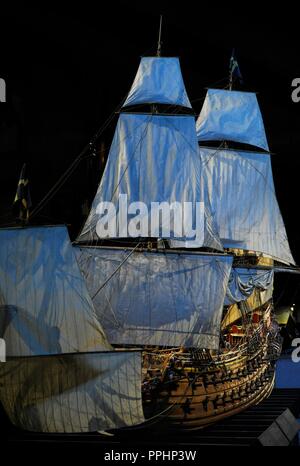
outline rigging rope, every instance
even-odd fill
[[[86,145],[79,155],[76,158],[53,186],[46,194],[37,205],[29,214],[29,218],[35,217],[45,206],[56,194],[67,180],[68,180],[78,166],[80,162],[84,159],[84,155],[91,149],[99,137],[105,130],[111,122],[115,115],[115,114],[119,112],[128,94],[128,92],[123,98],[116,108],[92,138],[90,142]],[[177,114],[179,110],[176,105],[172,113]],[[192,102],[204,100],[204,97],[198,99],[194,99]],[[216,84],[223,81],[226,78],[224,78],[214,83]],[[166,110],[173,108],[173,105],[169,105]]]
[[[138,242],[134,248],[132,250],[124,259],[115,270],[105,281],[103,284],[101,284],[97,291],[96,291],[92,297],[92,301],[95,297],[104,287],[118,271],[122,266],[129,258],[139,246],[141,243],[142,242]]]
[[[61,176],[55,184],[41,200],[35,208],[29,213],[29,218],[33,218],[48,203],[63,185],[72,174],[77,167],[79,163],[83,160],[87,152],[93,147],[97,140],[100,136],[106,129],[122,106],[127,94],[126,94],[116,108],[106,120],[84,148],[68,168]]]

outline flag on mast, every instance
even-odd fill
[[[238,79],[241,84],[243,81],[239,66],[237,60],[235,56],[235,48],[234,50],[233,48],[232,53],[230,60],[229,68],[229,72],[230,90],[235,79]]]
[[[27,223],[29,219],[29,212],[32,205],[29,187],[29,181],[26,175],[26,164],[24,163],[21,171],[16,194],[13,205],[13,210],[17,219],[23,222]]]

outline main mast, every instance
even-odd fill
[[[106,167],[86,223],[78,240],[85,245],[78,248],[78,259],[84,272],[97,313],[113,345],[150,345],[166,347],[196,347],[217,349],[219,344],[220,319],[232,261],[232,257],[224,254],[213,224],[208,200],[202,184],[194,116],[191,113],[191,105],[184,85],[178,57],[161,57],[162,16],[160,20],[156,57],[142,57],[136,76],[121,110]],[[126,248],[126,231],[118,237],[117,229],[111,230],[108,237],[99,226],[104,219],[99,214],[99,203],[108,201],[113,202],[118,219],[121,211],[119,199],[125,193],[128,205],[139,203],[146,204],[148,216],[140,210],[139,221],[148,230],[138,231],[130,240],[132,245],[154,242],[162,239],[172,247],[174,239],[180,251],[173,253],[167,250],[133,248],[130,254]],[[196,223],[196,209],[200,203],[205,205],[203,228],[199,238],[190,229],[189,221]],[[193,208],[190,215],[180,217],[179,228],[172,219],[175,207],[189,202]],[[162,206],[170,206],[170,223],[163,220]],[[197,251],[203,247],[222,252],[216,254]],[[197,252],[191,255],[186,248],[194,248]],[[153,106],[157,106],[160,112],[153,112]],[[169,109],[180,108],[180,114]],[[118,241],[119,248],[114,248],[114,241]],[[159,222],[152,228],[155,217]],[[101,247],[93,247],[100,243]],[[90,245],[85,244],[91,239]]]
[[[157,53],[157,57],[160,57],[161,55],[161,47],[162,43],[161,39],[162,27],[162,20],[163,16],[161,14],[160,16],[159,33],[158,38]]]
[[[157,51],[156,55],[157,57],[161,57],[161,49],[162,41],[161,43],[162,25],[162,15],[160,15],[159,32],[158,36]],[[157,114],[158,112],[158,108],[156,104],[155,103],[151,105],[151,110],[153,114]]]

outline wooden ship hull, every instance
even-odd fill
[[[52,235],[48,228],[18,234],[2,232],[3,297],[6,307],[9,347],[7,357],[22,357],[21,378],[12,363],[13,391],[9,377],[2,397],[15,424],[28,430],[66,433],[110,430],[158,423],[169,428],[200,429],[260,402],[270,394],[274,383],[274,364],[281,351],[279,328],[273,319],[272,301],[274,258],[284,264],[294,264],[274,190],[269,150],[258,102],[255,93],[232,90],[232,69],[229,89],[209,89],[197,122],[185,88],[178,57],[160,57],[160,38],[156,57],[142,57],[133,85],[118,111],[119,117],[103,174],[86,220],[72,248],[66,231],[60,230]],[[101,128],[76,160],[76,166],[89,150],[95,155]],[[44,355],[50,355],[57,375],[53,389],[51,367],[44,371]],[[71,378],[61,363],[61,357],[76,362],[69,365]],[[238,274],[242,268],[247,269],[245,281]],[[260,269],[266,270],[268,277],[259,278]],[[50,408],[54,408],[51,422],[47,422]],[[17,312],[12,313],[11,304],[15,304]],[[125,353],[112,352],[112,346]],[[21,343],[16,350],[16,336]],[[37,356],[38,365],[30,359]],[[50,390],[46,397],[44,387]]]
[[[273,305],[271,300],[256,308],[260,298],[259,290],[248,300],[248,305],[253,308],[249,314],[249,320],[246,326],[241,325],[242,333],[235,333],[239,327],[235,324],[239,315],[236,311],[240,312],[238,307],[232,306],[225,310],[222,325],[222,339],[231,343],[230,348],[223,348],[217,353],[206,349],[184,350],[162,350],[158,351],[154,349],[144,352],[144,365],[143,403],[145,416],[150,421],[159,422],[164,426],[169,428],[200,429],[222,420],[261,402],[269,396],[274,386],[276,361],[279,357],[281,352],[281,337],[279,333],[279,327],[273,315]],[[256,265],[265,266],[273,266],[273,261],[266,258],[260,259],[255,258]]]
[[[260,348],[249,354],[247,350],[247,345],[233,352],[225,353],[219,357],[211,357],[208,351],[199,352],[198,361],[194,356],[192,361],[187,353],[183,353],[177,360],[174,367],[175,374],[170,381],[167,370],[162,382],[150,391],[144,388],[144,410],[146,418],[154,419],[168,427],[181,427],[185,429],[195,429],[202,428],[231,416],[251,406],[259,403],[269,396],[274,386],[275,370],[275,360],[279,356],[278,347],[276,355],[272,342],[266,340]]]

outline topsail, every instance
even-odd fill
[[[181,72],[179,60],[177,57],[142,57],[136,76],[126,100],[125,99],[124,107],[138,104],[153,103],[176,105],[184,107],[191,108],[190,102],[186,92]]]
[[[228,140],[252,145],[268,151],[268,146],[262,118],[256,96],[256,94],[248,92],[232,91],[217,89],[208,89],[204,103],[196,124],[198,140],[203,141]]]

